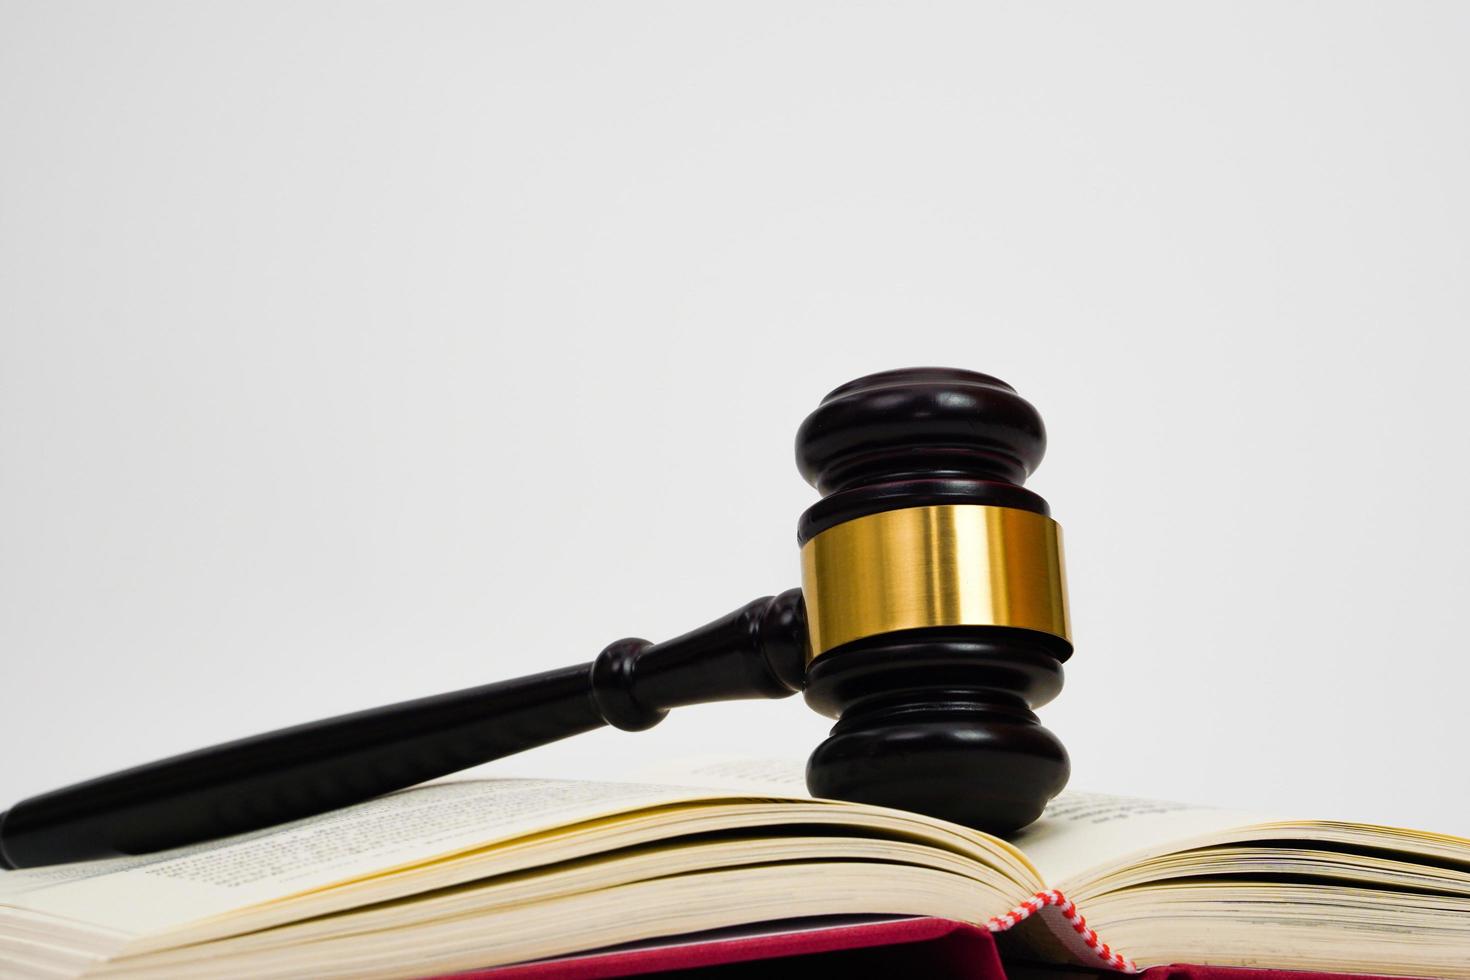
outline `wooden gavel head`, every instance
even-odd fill
[[[1055,697],[1063,685],[1062,665],[1071,651],[1059,533],[1045,500],[1021,485],[1043,458],[1046,434],[1038,412],[1006,383],[987,375],[955,369],[917,368],[872,374],[834,389],[801,425],[796,442],[797,467],[822,496],[798,521],[808,639],[803,696],[814,709],[839,721],[808,762],[807,782],[814,795],[916,810],[996,833],[1012,832],[1036,819],[1069,778],[1066,749],[1032,712]]]

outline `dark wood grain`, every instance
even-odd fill
[[[789,696],[800,688],[806,633],[799,590],[757,600],[701,628],[660,645],[634,639],[613,642],[591,663],[326,719],[191,752],[23,800],[0,818],[0,858],[12,868],[149,852],[253,830],[328,811],[606,725],[637,731],[655,725],[671,707],[706,701]]]
[[[999,626],[966,626],[908,630],[870,637],[824,653],[808,666],[804,697],[813,708],[839,721],[808,762],[807,782],[813,794],[915,810],[996,833],[1008,833],[1033,821],[1067,782],[1071,768],[1064,746],[1033,713],[1059,693],[1071,644],[1051,634]],[[837,524],[882,511],[937,504],[981,504],[1050,513],[1046,501],[1021,485],[1043,459],[1047,436],[1039,413],[1010,386],[991,376],[956,369],[918,368],[878,373],[834,389],[802,424],[795,443],[798,470],[824,497],[800,518],[797,537],[802,542]]]
[[[808,785],[818,795],[911,809],[1000,833],[1031,822],[1068,780],[1066,750],[1033,713],[1059,692],[1070,644],[1049,634],[1005,627],[970,626],[907,630],[865,638],[805,663],[808,642],[803,599],[798,589],[754,601],[707,625],[668,642],[620,639],[587,664],[319,721],[181,755],[27,799],[0,816],[0,864],[16,867],[147,852],[256,829],[340,807],[607,724],[633,731],[652,727],[673,707],[726,699],[783,697],[804,689],[807,703],[838,722],[808,762]],[[1046,433],[1037,411],[1007,384],[987,375],[951,369],[921,368],[871,374],[832,391],[801,426],[796,445],[798,469],[824,496],[799,519],[798,536],[803,541],[837,524],[877,512],[940,503],[975,503],[1048,513],[1046,501],[1021,485],[1043,458]]]

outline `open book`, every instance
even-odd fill
[[[683,773],[684,786],[498,778],[434,783],[282,827],[164,853],[0,874],[0,974],[42,978],[89,976],[415,977],[557,956],[617,944],[760,922],[832,915],[932,916],[985,925],[1038,955],[1125,970],[1156,963],[1183,962],[1470,978],[1470,841],[1442,835],[1347,823],[1272,819],[1213,809],[1079,793],[1066,794],[1012,841],[903,811],[809,799],[793,773],[763,764],[720,763]]]

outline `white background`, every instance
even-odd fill
[[[585,660],[617,636],[667,637],[797,580],[794,521],[815,495],[794,473],[791,437],[825,390],[869,370],[932,363],[971,367],[1009,379],[1048,419],[1051,453],[1033,481],[1066,529],[1077,648],[1063,696],[1041,714],[1074,754],[1074,786],[1469,832],[1467,596],[1466,324],[1470,306],[1470,6],[1450,3],[1068,4],[742,3],[2,4],[0,36],[0,803],[111,769],[272,727]],[[687,709],[645,735],[604,732],[542,751],[518,766],[587,777],[686,753],[806,754],[827,723],[794,700]]]

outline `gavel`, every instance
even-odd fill
[[[1009,385],[989,375],[958,369],[912,368],[867,375],[831,391],[801,425],[796,438],[796,466],[822,497],[799,517],[801,588],[753,601],[713,622],[662,644],[636,638],[616,640],[589,663],[326,719],[183,754],[29,798],[0,815],[0,859],[9,869],[151,852],[273,826],[358,802],[605,725],[638,732],[657,724],[672,708],[721,700],[786,697],[796,693],[837,724],[809,758],[805,778],[813,796],[916,811],[1002,835],[1033,822],[1069,779],[1066,749],[1033,712],[1059,694],[1071,645],[1059,530],[1044,499],[1021,485],[1044,457],[1045,433],[1040,414]]]

